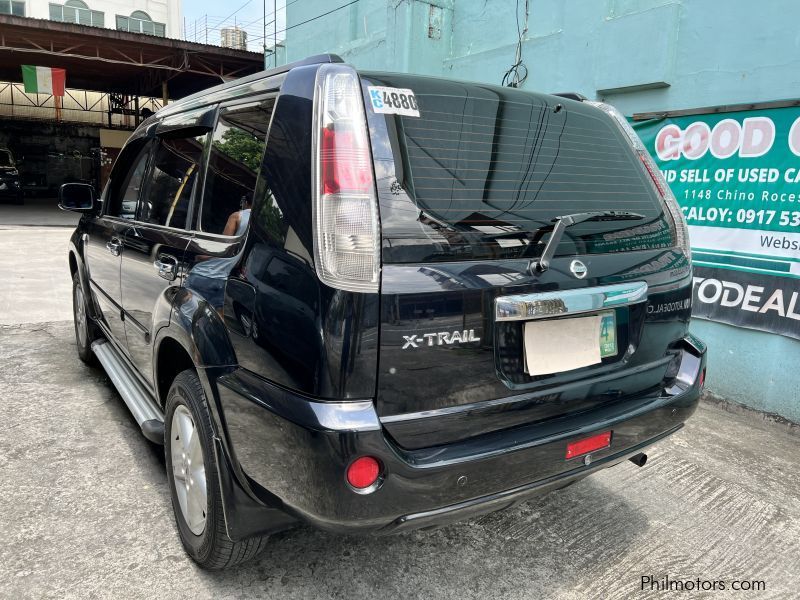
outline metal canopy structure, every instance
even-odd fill
[[[68,88],[130,95],[162,97],[165,90],[171,98],[180,98],[226,81],[263,70],[263,56],[257,53],[110,29],[5,15],[0,15],[0,81],[20,82],[22,78],[20,65],[29,64],[66,69]]]

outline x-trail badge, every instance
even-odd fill
[[[588,273],[588,270],[585,264],[581,261],[576,259],[571,262],[570,266],[570,270],[576,278],[581,279],[585,278]]]

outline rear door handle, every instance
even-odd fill
[[[120,256],[123,246],[121,242],[116,238],[112,238],[106,245],[106,249],[114,256]]]
[[[164,279],[170,281],[174,281],[177,276],[177,268],[178,260],[173,256],[162,253],[153,264],[158,271],[158,275]]]

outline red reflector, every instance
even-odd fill
[[[566,459],[572,458],[586,454],[596,450],[610,447],[612,431],[608,431],[591,437],[568,444],[566,451]]]
[[[347,480],[349,484],[355,488],[360,489],[366,488],[372,485],[377,481],[380,471],[380,464],[374,457],[365,456],[357,459],[351,463],[347,470]]]
[[[706,375],[706,371],[704,368],[700,375],[698,383],[700,389],[701,388],[702,389],[704,385],[705,375]]]

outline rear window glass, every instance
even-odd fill
[[[405,262],[538,256],[549,235],[547,228],[557,216],[594,211],[626,211],[642,216],[636,220],[583,222],[567,229],[555,255],[601,253],[672,246],[672,234],[661,204],[636,157],[615,124],[600,111],[577,102],[505,88],[401,75],[362,74],[378,186],[385,262]],[[367,88],[372,84],[413,90],[420,117],[379,114],[372,111]]]

